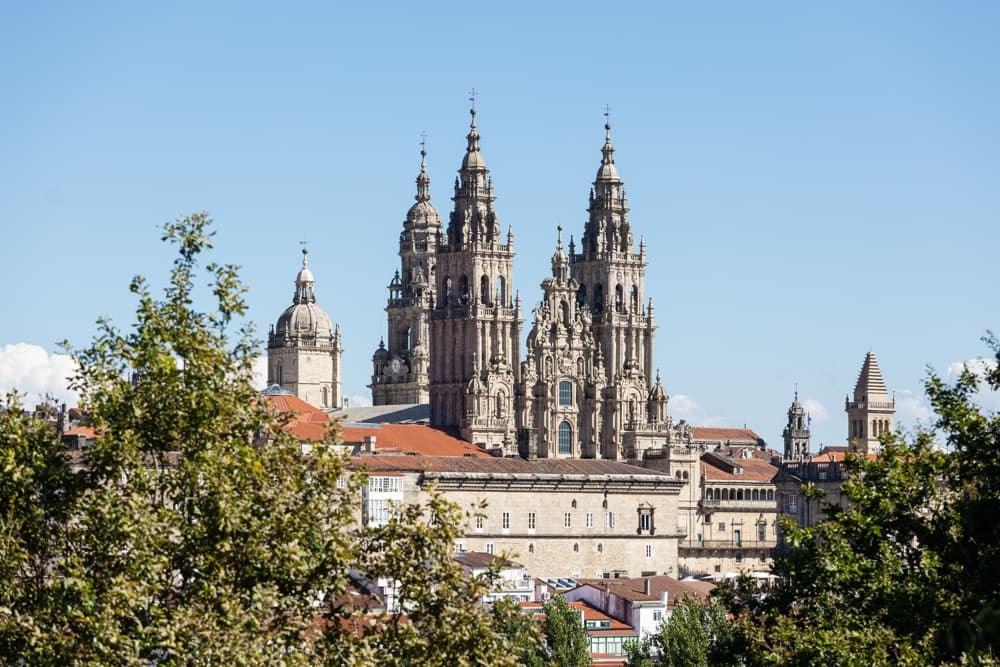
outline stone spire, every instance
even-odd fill
[[[783,432],[784,448],[784,459],[800,459],[806,457],[810,450],[810,439],[809,418],[805,410],[799,401],[798,392],[796,388],[793,402],[787,412],[788,421]]]
[[[473,106],[470,110],[471,117],[470,130],[467,136],[467,147],[455,185],[455,191],[453,199],[455,206],[450,218],[448,228],[448,243],[455,248],[467,244],[500,244],[500,231],[493,205],[495,198],[493,194],[493,185],[479,146],[480,136],[477,130],[476,119],[476,110]]]
[[[851,448],[866,453],[877,453],[881,447],[880,439],[881,434],[892,430],[895,410],[895,399],[889,395],[874,353],[869,351],[866,355],[854,389],[853,401],[848,397],[845,401],[845,410],[848,415],[849,441]]]
[[[583,252],[587,257],[601,256],[613,252],[632,252],[633,240],[631,229],[627,217],[628,211],[624,186],[615,164],[613,147],[610,135],[611,124],[606,121],[605,126],[606,133],[605,142],[601,150],[602,160],[591,191],[588,209],[589,215],[583,238]]]
[[[563,227],[557,226],[557,248],[551,259],[553,277],[563,281],[567,280],[568,270],[568,258],[563,249],[561,232]]]

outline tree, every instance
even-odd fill
[[[539,625],[533,616],[521,613],[519,605],[512,599],[507,596],[495,601],[492,607],[493,623],[498,632],[504,636],[515,649],[517,664],[523,667],[545,667],[548,663],[546,659],[545,645],[539,630]]]
[[[735,633],[726,608],[722,602],[714,598],[705,601],[689,596],[677,601],[670,615],[662,621],[651,642],[653,652],[657,653],[656,664],[666,667],[718,667],[738,664],[738,646],[735,642]]]
[[[1000,512],[1000,416],[984,412],[975,404],[980,385],[1000,389],[1000,372],[996,363],[989,363],[982,377],[967,368],[953,385],[930,372],[924,388],[937,416],[933,431],[918,433],[908,441],[900,433],[884,435],[882,454],[875,460],[851,456],[846,463],[849,478],[843,486],[850,503],[846,509],[827,506],[828,519],[803,530],[786,521],[781,525],[791,549],[776,560],[775,570],[785,581],[775,594],[758,601],[746,592],[733,598],[731,609],[740,615],[740,626],[750,664],[784,665],[829,664],[860,665],[993,664],[1000,639],[1000,524],[994,519]],[[1000,362],[1000,345],[991,334],[985,340]],[[820,497],[814,488],[805,492]]]
[[[543,632],[545,643],[545,657],[547,664],[562,667],[575,667],[592,664],[589,651],[588,639],[580,612],[569,605],[563,597],[557,595],[544,605],[543,609],[545,616],[543,623]]]
[[[316,443],[306,457],[251,387],[251,366],[258,347],[250,327],[240,322],[247,309],[234,265],[207,264],[214,307],[201,313],[193,305],[203,294],[195,284],[201,254],[211,248],[210,219],[201,213],[165,226],[163,238],[179,250],[163,300],[154,298],[144,278],[134,278],[130,290],[139,298],[135,325],[127,334],[101,319],[93,344],[73,354],[80,369],[73,381],[100,437],[76,459],[64,453],[53,431],[24,413],[16,395],[8,396],[0,422],[0,662],[51,665],[288,664],[513,664],[511,648],[478,604],[487,582],[465,579],[449,557],[462,515],[435,494],[426,507],[408,507],[386,527],[367,531],[354,521],[363,475],[349,470],[330,442]],[[348,585],[350,567],[396,576],[407,601],[407,617],[374,616],[335,604]],[[268,434],[268,446],[254,447],[254,434]]]

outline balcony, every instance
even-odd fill
[[[738,541],[731,539],[713,540],[681,540],[678,545],[679,549],[709,550],[710,549],[727,549],[764,550],[766,551],[775,548],[777,542],[773,539],[760,541],[754,540],[742,539]]]

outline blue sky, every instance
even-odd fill
[[[1000,5],[988,2],[446,3],[5,3],[0,9],[0,255],[7,280],[0,311],[0,388],[57,389],[66,361],[53,355],[57,339],[85,345],[103,314],[126,326],[135,308],[126,286],[136,272],[162,285],[171,259],[156,230],[163,222],[205,208],[217,219],[217,259],[240,263],[260,335],[290,302],[302,239],[309,241],[319,300],[345,332],[345,393],[367,396],[371,354],[384,332],[385,288],[397,264],[397,236],[413,195],[421,131],[426,131],[432,200],[445,219],[468,125],[468,89],[477,88],[482,151],[494,178],[500,221],[515,232],[515,280],[530,319],[560,225],[579,238],[589,189],[599,162],[604,104],[610,105],[617,164],[628,189],[633,230],[648,241],[647,294],[656,300],[656,360],[672,399],[670,413],[707,425],[751,426],[776,447],[796,383],[813,411],[814,446],[845,441],[843,398],[852,388],[866,351],[874,350],[906,424],[927,414],[921,387],[928,363],[941,372],[987,352],[978,337],[997,327],[1000,216]]]

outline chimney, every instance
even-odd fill
[[[650,597],[651,593],[651,582],[649,576],[644,579],[644,594]]]
[[[364,450],[365,452],[374,454],[376,447],[376,436],[372,435],[365,435],[364,438]]]

